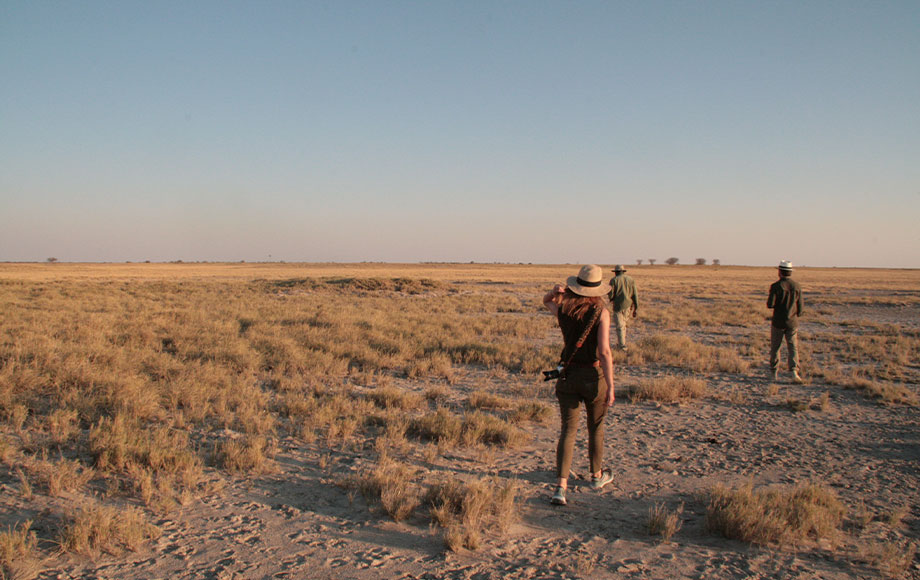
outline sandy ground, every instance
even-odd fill
[[[424,509],[400,524],[334,483],[368,460],[367,454],[327,447],[322,441],[306,444],[292,439],[281,441],[276,474],[232,479],[224,489],[154,521],[164,533],[138,553],[92,560],[63,554],[43,562],[42,579],[229,579],[233,578],[400,579],[727,578],[875,578],[882,573],[862,555],[870,543],[920,538],[920,409],[880,405],[860,392],[816,383],[798,386],[784,381],[772,396],[765,367],[742,375],[709,375],[709,397],[680,404],[632,403],[620,395],[607,420],[606,459],[617,479],[601,492],[588,487],[584,430],[580,434],[568,507],[550,506],[557,425],[555,418],[545,424],[527,423],[532,438],[520,448],[487,451],[457,448],[435,459],[429,467],[463,478],[495,474],[520,481],[517,523],[502,537],[488,537],[479,551],[449,552]],[[714,483],[769,485],[813,481],[831,487],[849,508],[864,504],[877,518],[863,530],[846,529],[839,543],[782,548],[755,546],[710,535],[704,528],[705,493]],[[661,501],[672,510],[683,504],[682,527],[668,543],[644,530],[650,508]],[[618,366],[617,384],[620,391],[661,368]],[[785,398],[816,399],[829,390],[831,403],[826,410],[790,411]],[[461,398],[472,384],[490,380],[487,371],[469,369],[451,389]],[[38,510],[7,491],[2,494],[5,509]],[[909,511],[894,531],[884,521],[885,515],[904,505]],[[551,389],[533,377],[510,377],[521,388]],[[920,559],[915,558],[905,577],[920,578]],[[406,388],[423,389],[425,384],[405,382]]]

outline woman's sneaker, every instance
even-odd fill
[[[567,504],[566,499],[566,488],[561,486],[557,486],[554,494],[551,499],[551,503],[555,505],[559,505],[564,506]]]
[[[609,483],[613,481],[613,475],[611,469],[603,469],[600,475],[596,477],[592,477],[591,487],[596,490],[601,489]]]

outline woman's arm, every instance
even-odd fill
[[[607,405],[611,406],[615,400],[612,350],[610,347],[610,330],[611,316],[608,309],[604,307],[601,313],[598,323],[597,354],[599,360],[603,371],[607,389]]]
[[[553,289],[546,293],[543,298],[543,304],[554,316],[558,314],[560,303],[566,287],[562,284],[556,284]]]

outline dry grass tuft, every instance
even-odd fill
[[[439,407],[435,412],[411,419],[407,433],[423,440],[432,441],[447,445],[459,443],[462,432],[463,425],[461,420],[450,412],[446,407]]]
[[[515,448],[527,440],[527,434],[513,425],[495,416],[477,411],[465,414],[462,424],[462,442],[467,445],[488,445]]]
[[[427,387],[424,393],[424,396],[427,401],[434,403],[438,405],[445,403],[449,397],[449,393],[447,388],[439,385],[435,385]]]
[[[0,578],[12,580],[26,580],[32,578],[39,570],[39,559],[36,548],[37,540],[35,533],[31,531],[32,521],[28,520],[18,524],[15,528],[10,528],[5,532],[0,532]]]
[[[741,357],[735,349],[700,344],[695,342],[688,336],[676,334],[656,334],[640,340],[636,346],[630,349],[630,362],[639,362],[680,367],[697,372],[715,372],[742,373],[750,369],[750,363]]]
[[[876,567],[883,576],[890,578],[904,578],[913,563],[918,550],[917,542],[909,540],[899,541],[872,541],[861,547],[860,557],[869,564]]]
[[[525,421],[530,421],[538,423],[548,423],[555,415],[554,410],[549,405],[536,401],[532,401],[519,404],[508,416],[509,420],[513,423],[519,423]]]
[[[118,555],[126,551],[136,551],[147,541],[159,537],[160,529],[147,522],[137,509],[96,505],[76,511],[62,530],[60,541],[64,550],[95,558],[102,553]]]
[[[787,409],[794,413],[797,413],[807,411],[809,408],[809,402],[804,400],[793,397],[788,397],[784,400],[783,404]]]
[[[719,484],[711,490],[706,516],[706,526],[709,531],[731,539],[760,544],[787,545],[798,545],[809,540],[836,539],[845,509],[832,491],[815,484],[806,484],[790,489],[764,489],[754,490],[750,484],[732,490]]]
[[[661,536],[663,542],[668,542],[671,538],[682,526],[681,514],[683,513],[683,504],[674,510],[668,510],[664,504],[659,502],[649,508],[647,524],[647,530],[650,535],[656,535]]]
[[[59,461],[33,460],[26,463],[27,469],[44,491],[51,497],[58,497],[65,493],[76,491],[81,488],[93,478],[95,474],[94,470],[86,467],[78,461],[61,458]]]
[[[420,491],[414,482],[416,471],[408,465],[397,462],[385,454],[380,456],[377,463],[371,468],[363,470],[360,474],[340,483],[345,487],[359,490],[368,501],[379,502],[383,510],[395,521],[401,521],[411,516],[420,503]]]
[[[233,473],[243,473],[257,475],[274,471],[275,467],[273,459],[276,450],[273,443],[264,437],[257,436],[226,440],[217,446],[216,458],[218,465]]]
[[[858,379],[853,381],[846,386],[864,391],[869,396],[886,404],[898,404],[912,406],[918,406],[920,399],[917,394],[907,386],[899,384],[885,383],[863,379]]]
[[[424,402],[423,396],[417,393],[388,386],[374,389],[366,394],[367,398],[380,408],[388,409],[411,410],[420,408]]]
[[[889,526],[894,529],[900,527],[903,523],[904,518],[910,514],[910,507],[907,505],[903,505],[892,508],[886,515],[886,521]]]
[[[514,480],[502,480],[497,479],[477,480],[465,483],[454,479],[438,481],[431,486],[424,499],[425,503],[430,506],[433,521],[442,528],[445,545],[452,551],[463,549],[475,550],[482,546],[484,534],[489,531],[503,533],[509,529],[515,518],[515,501],[518,485]]]
[[[643,380],[636,386],[631,389],[628,395],[631,401],[648,400],[665,403],[669,403],[704,397],[707,393],[707,385],[705,380],[687,377],[668,376],[667,377]]]
[[[486,410],[495,410],[508,409],[514,406],[514,402],[506,397],[482,391],[477,391],[468,396],[468,406],[473,409]]]

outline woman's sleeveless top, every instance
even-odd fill
[[[560,360],[564,364],[575,348],[578,340],[584,332],[586,326],[590,324],[595,310],[589,310],[580,320],[566,314],[560,309],[557,316],[564,340],[565,345]],[[582,345],[574,355],[571,364],[578,366],[589,366],[597,361],[597,341],[599,321],[599,317]]]

